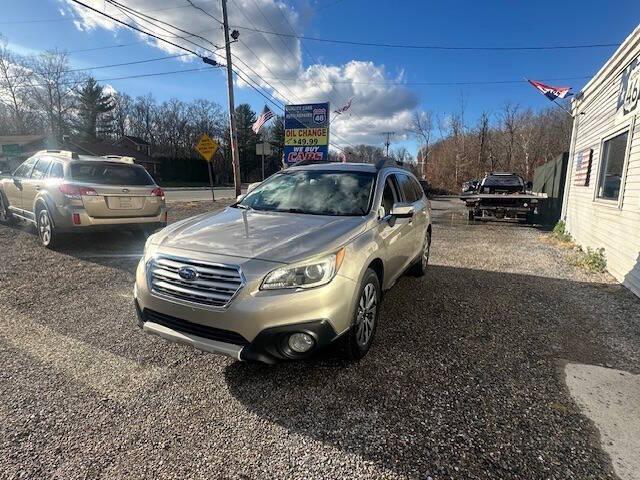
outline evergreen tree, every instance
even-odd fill
[[[248,104],[241,104],[236,107],[235,113],[241,174],[244,182],[258,179],[260,176],[261,165],[259,159],[256,154],[256,145],[261,138],[253,132],[252,127],[256,120],[256,114]]]
[[[93,140],[97,138],[98,133],[105,134],[110,132],[112,128],[113,119],[110,113],[115,107],[115,103],[111,93],[104,93],[104,86],[100,85],[93,77],[88,77],[80,89],[78,99],[78,118],[76,124],[76,129],[80,137],[87,140]]]

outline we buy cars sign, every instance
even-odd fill
[[[303,160],[328,161],[329,129],[329,102],[313,104],[291,105],[285,105],[285,132],[284,163],[289,166]]]

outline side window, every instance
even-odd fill
[[[32,157],[27,160],[21,165],[16,169],[13,175],[15,177],[22,178],[26,178],[30,177],[32,169],[37,159],[38,158]]]
[[[412,177],[410,177],[410,180],[414,190],[416,201],[422,199],[424,194],[422,187],[418,181]]]
[[[384,209],[385,213],[384,214],[385,216],[390,214],[394,203],[398,202],[398,198],[396,193],[392,174],[386,178],[383,193],[381,205]]]
[[[400,185],[400,189],[402,190],[405,202],[412,203],[418,200],[417,196],[412,184],[412,181],[408,175],[400,174],[396,176]]]
[[[620,191],[622,180],[624,163],[628,136],[628,131],[623,133],[604,142],[603,147],[597,193],[598,198],[610,200],[618,200],[620,195]]]
[[[36,180],[43,179],[46,175],[48,169],[52,161],[48,158],[42,158],[41,156],[38,160],[33,170],[31,175],[31,179]]]
[[[61,163],[57,162],[53,162],[53,163],[49,172],[48,178],[54,178],[59,179],[64,178],[64,173],[63,166]]]

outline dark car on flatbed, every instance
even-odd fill
[[[501,219],[508,218],[520,220],[524,220],[528,223],[533,223],[537,209],[544,196],[530,191],[532,187],[531,182],[525,182],[521,176],[514,173],[503,173],[491,172],[484,177],[475,187],[474,191],[467,191],[460,197],[465,203],[467,207],[469,220],[474,220],[478,218],[490,218]]]

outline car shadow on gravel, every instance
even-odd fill
[[[600,449],[596,430],[571,400],[558,369],[558,358],[584,363],[613,364],[637,371],[640,366],[622,352],[612,352],[610,342],[625,342],[635,334],[625,330],[626,322],[640,306],[640,301],[623,288],[549,278],[432,265],[424,281],[404,277],[385,298],[376,342],[368,356],[357,364],[344,364],[332,351],[308,362],[265,366],[236,362],[226,367],[225,374],[230,393],[252,413],[293,433],[317,439],[399,475],[423,478],[615,478],[607,456]]]

